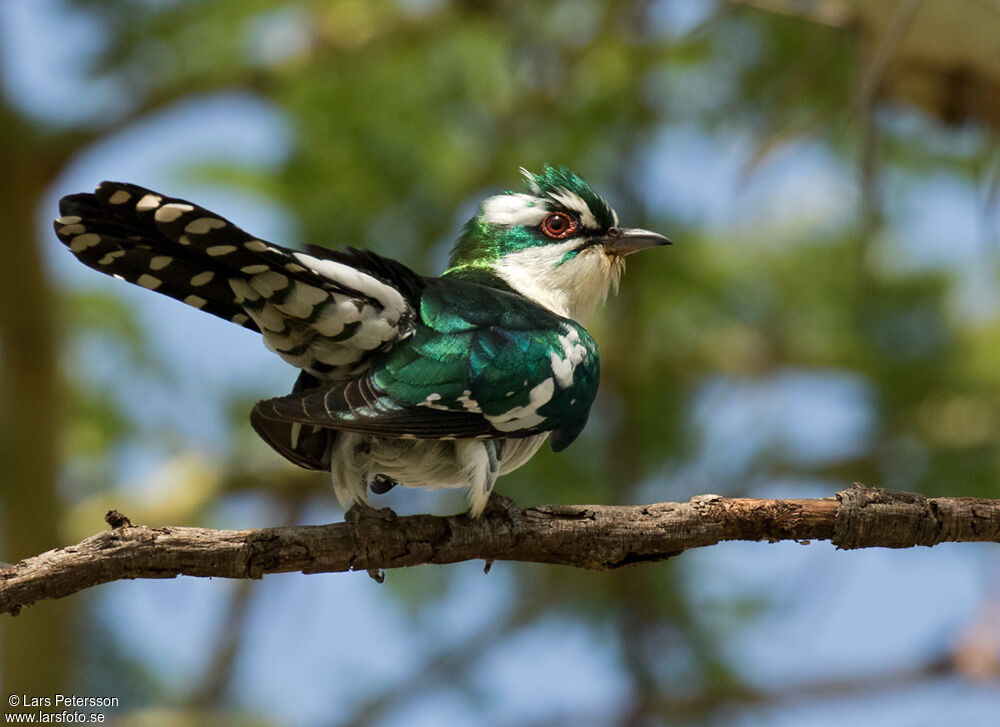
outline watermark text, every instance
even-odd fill
[[[58,693],[49,695],[10,694],[5,698],[2,724],[100,724],[106,722],[107,716],[103,711],[120,707],[119,697],[66,694]]]

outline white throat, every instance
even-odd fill
[[[600,246],[588,247],[572,258],[563,261],[564,255],[579,245],[579,241],[571,240],[565,243],[526,248],[505,256],[494,264],[494,272],[516,291],[557,314],[583,323],[599,304],[603,303],[612,288],[616,290],[624,265],[623,258],[607,255]]]

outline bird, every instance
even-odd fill
[[[129,183],[102,182],[94,192],[63,196],[54,226],[57,237],[80,262],[104,274],[144,287],[261,334],[265,346],[300,371],[290,394],[257,402],[249,416],[254,429],[276,452],[302,468],[330,472],[336,497],[345,508],[368,504],[368,492],[383,494],[395,486],[465,488],[472,518],[482,515],[498,477],[526,464],[549,437],[553,451],[565,450],[583,430],[599,387],[599,350],[583,323],[612,290],[617,290],[626,255],[672,242],[650,230],[621,227],[616,212],[582,178],[565,167],[545,166],[539,175],[521,169],[524,190],[503,192],[484,199],[453,247],[447,269],[439,277],[421,275],[399,261],[356,247],[290,249],[254,237],[225,219],[194,204]]]

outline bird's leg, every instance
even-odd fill
[[[331,478],[335,494],[342,507],[347,510],[361,503],[367,504],[368,473],[370,469],[372,443],[370,438],[354,433],[339,433],[334,440],[331,453]]]

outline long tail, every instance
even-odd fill
[[[53,222],[57,236],[81,262],[98,271],[169,296],[187,304],[255,331],[261,330],[246,313],[227,279],[241,268],[262,263],[253,248],[265,245],[229,222],[186,201],[170,198],[131,184],[104,182],[91,194],[76,194],[62,198],[59,206],[61,216]]]

